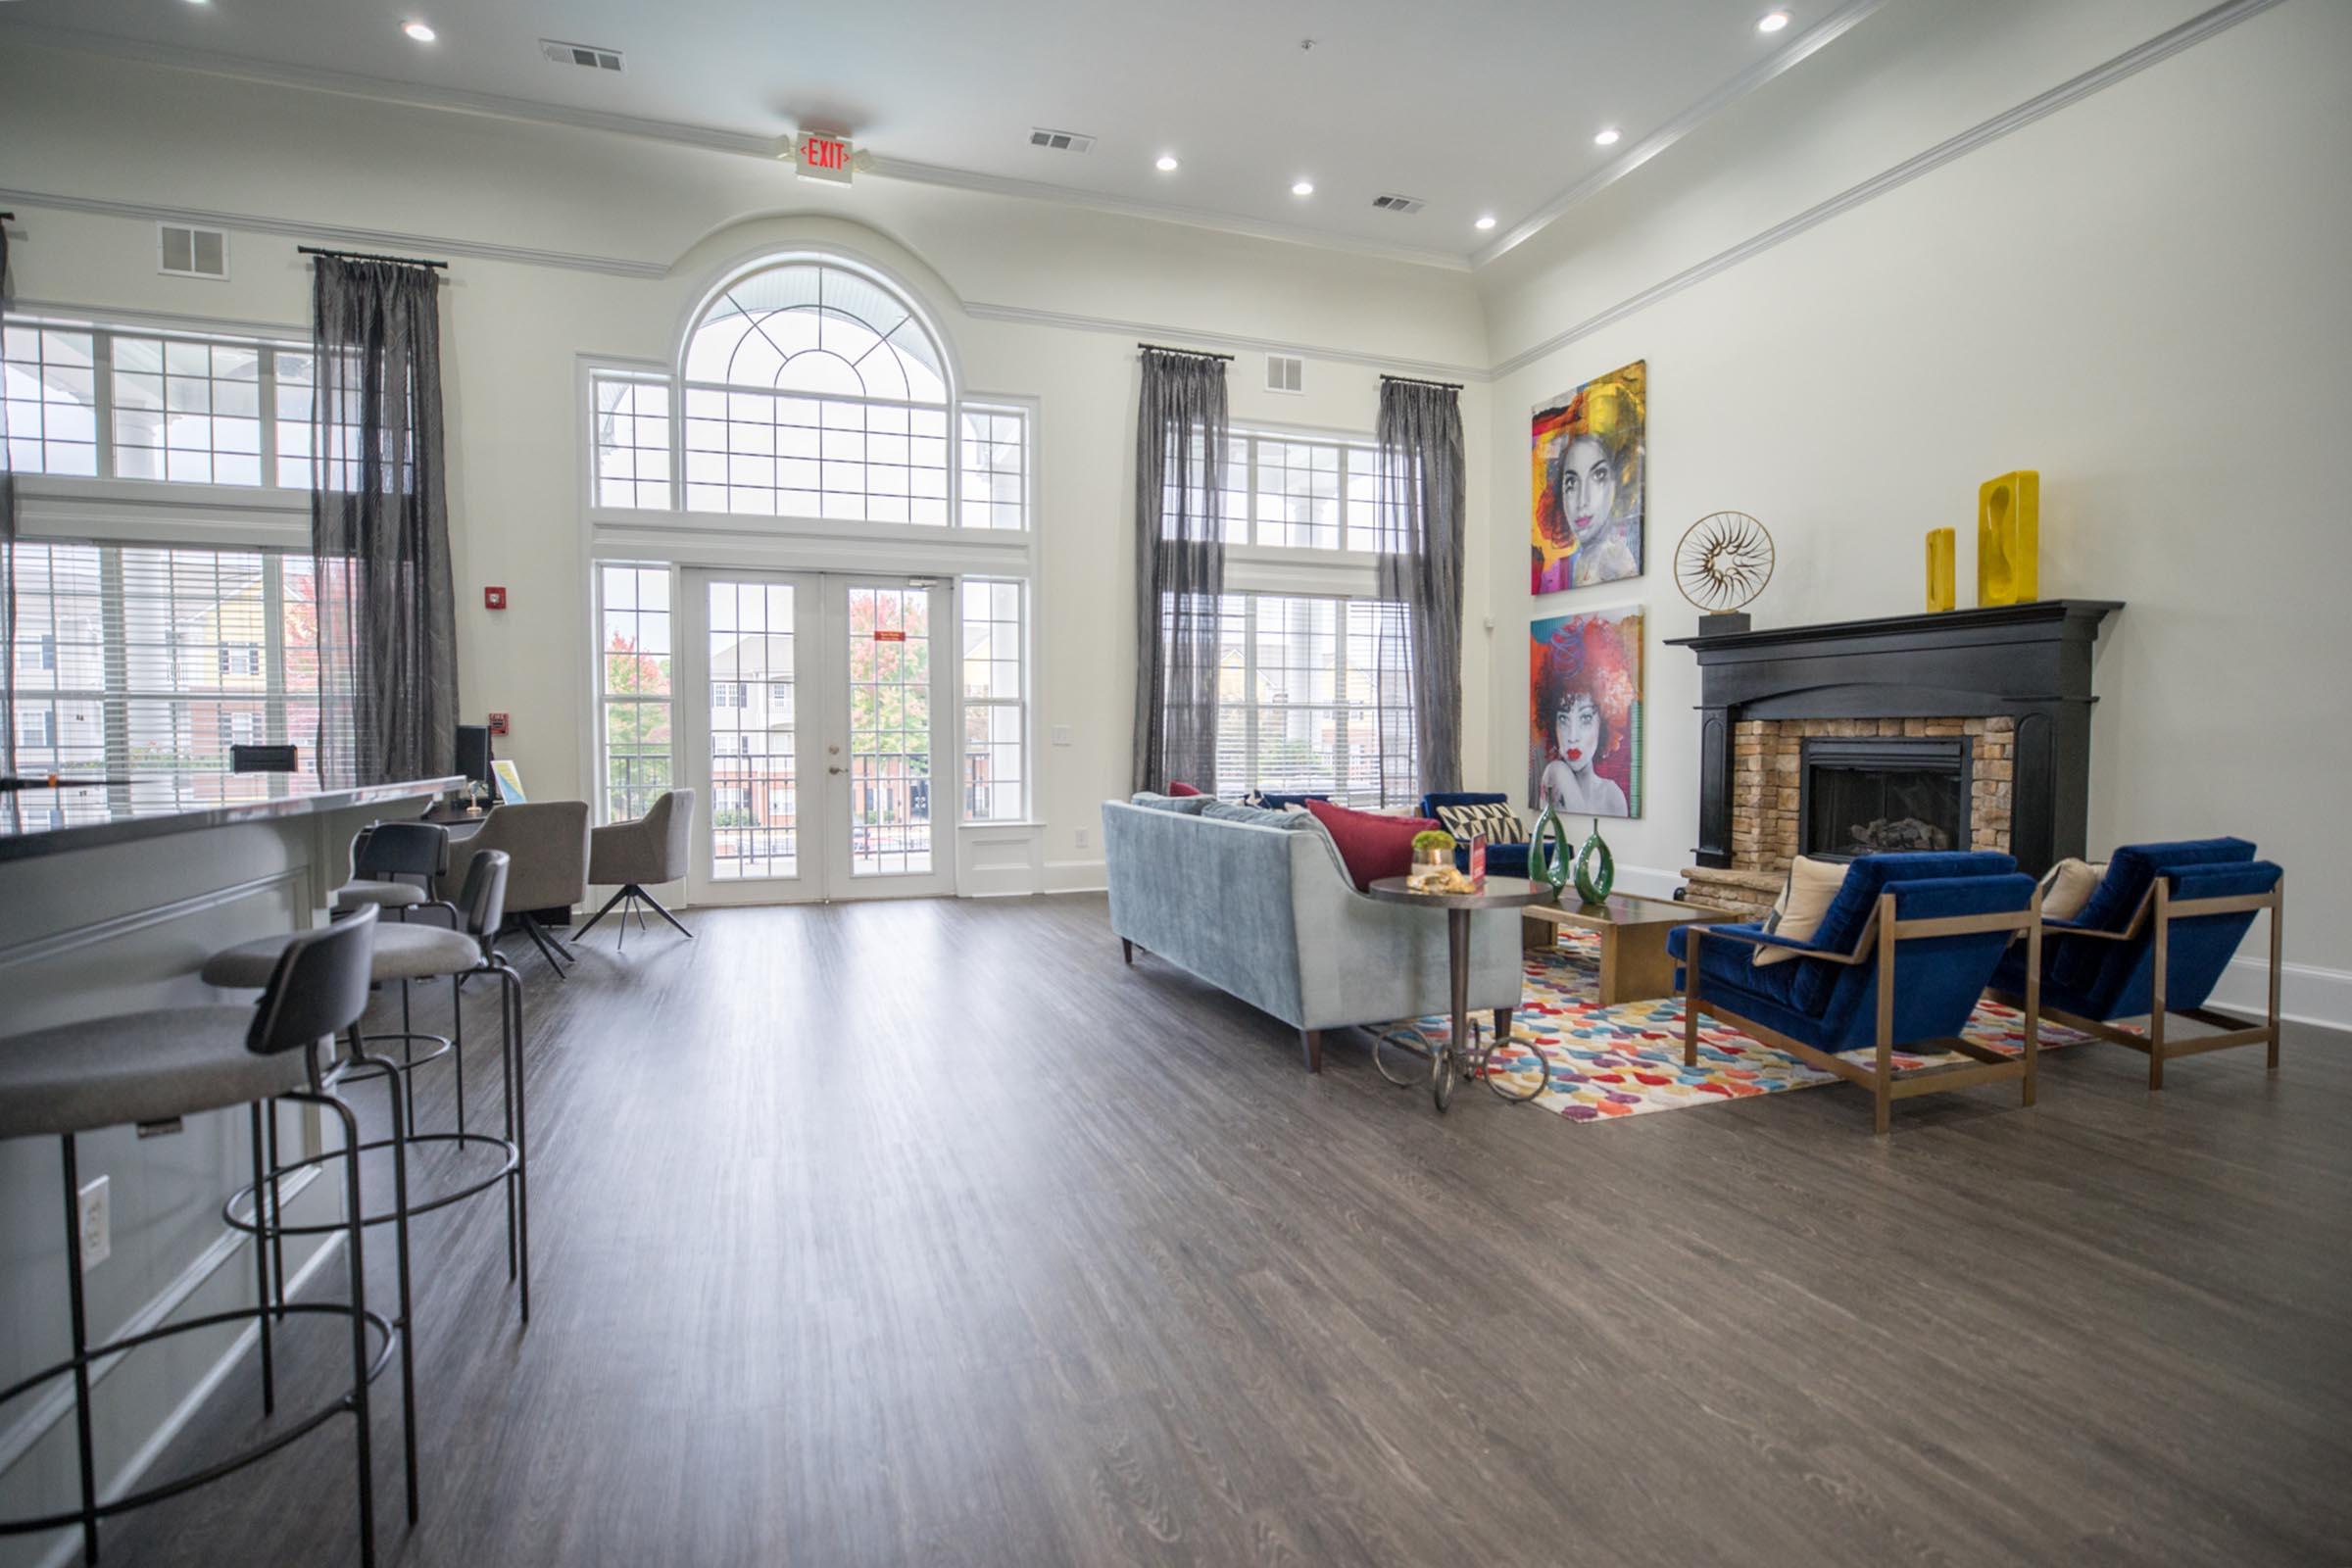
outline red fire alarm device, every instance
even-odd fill
[[[502,611],[507,608],[507,590],[502,586],[488,586],[484,589],[485,609],[492,611]]]
[[[510,725],[509,713],[503,711],[494,711],[487,714],[489,731],[494,735],[502,736],[509,733]]]

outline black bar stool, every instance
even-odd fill
[[[342,1232],[348,1252],[350,1302],[270,1303],[262,1249],[255,1247],[260,1302],[94,1346],[89,1344],[83,1298],[75,1135],[112,1126],[165,1124],[198,1113],[281,1099],[322,1106],[341,1121],[346,1148],[359,1143],[357,1119],[320,1070],[318,1044],[353,1026],[366,1008],[376,913],[370,910],[285,942],[257,1006],[194,1006],[136,1012],[71,1023],[0,1040],[0,1138],[57,1136],[62,1150],[72,1356],[0,1391],[0,1405],[70,1373],[74,1382],[79,1491],[78,1508],[0,1522],[0,1536],[79,1527],[85,1563],[98,1560],[99,1521],[215,1482],[292,1444],[346,1410],[355,1416],[361,1562],[374,1564],[369,1385],[388,1363],[396,1330],[367,1304],[358,1160],[346,1172],[344,1222],[319,1229]],[[90,1368],[104,1358],[189,1332],[250,1321],[258,1324],[265,1412],[275,1408],[271,1320],[290,1312],[347,1317],[352,1333],[352,1384],[338,1398],[255,1446],[182,1476],[102,1502],[96,1494]],[[254,1141],[258,1181],[261,1158],[257,1120]],[[370,1354],[369,1328],[381,1341]]]
[[[415,1387],[409,1221],[504,1185],[507,1197],[510,1278],[518,1283],[520,1320],[527,1325],[529,1314],[526,1107],[520,1053],[524,1033],[520,977],[493,945],[503,914],[510,857],[491,850],[474,856],[456,906],[463,930],[379,925],[368,970],[373,981],[450,978],[453,982],[453,1034],[462,1079],[463,1042],[462,984],[467,977],[490,976],[500,981],[505,1136],[467,1131],[423,1133],[402,1121],[403,1082],[398,1074],[386,1074],[394,1113],[392,1137],[357,1144],[359,1153],[390,1150],[395,1189],[391,1207],[363,1215],[363,1226],[396,1224],[402,1395],[406,1435],[404,1453],[408,1518],[418,1518],[419,1485],[415,1434]],[[272,1155],[253,1185],[233,1192],[223,1205],[224,1222],[268,1242],[283,1300],[282,1238],[322,1233],[328,1226],[285,1223],[278,1185],[289,1175],[339,1159],[358,1163],[347,1150],[283,1164]],[[419,1145],[487,1148],[501,1155],[496,1169],[417,1204],[408,1199],[408,1152]],[[207,983],[228,987],[253,984],[287,939],[267,938],[217,953],[201,972]],[[384,1062],[354,1046],[352,1059],[367,1066]]]

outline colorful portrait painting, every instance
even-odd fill
[[[1643,611],[1640,607],[1535,620],[1531,625],[1530,667],[1529,803],[1535,810],[1548,805],[1568,816],[1640,816],[1642,800]]]
[[[1544,594],[1634,578],[1642,572],[1646,368],[1640,360],[1580,386],[1566,398],[1536,409],[1531,425],[1533,593]]]

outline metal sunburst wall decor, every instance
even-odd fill
[[[1749,616],[1739,612],[1761,593],[1774,572],[1775,553],[1771,535],[1759,519],[1742,512],[1725,511],[1702,516],[1684,533],[1675,553],[1675,572],[1678,589],[1688,601],[1702,612],[1701,632],[1747,630]]]

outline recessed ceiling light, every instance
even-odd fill
[[[1496,218],[1493,215],[1482,215],[1475,220],[1474,227],[1480,230],[1492,230],[1496,224]]]
[[[1304,197],[1313,194],[1315,187],[1310,180],[1301,179],[1294,183],[1291,189],[1294,196]]]
[[[1758,21],[1757,27],[1759,31],[1768,34],[1777,32],[1785,28],[1790,21],[1790,14],[1784,10],[1777,10],[1767,14]]]
[[[1171,154],[1163,154],[1156,159],[1155,168],[1162,172],[1174,172],[1180,168],[1179,160]]]
[[[1621,139],[1621,131],[1615,127],[1606,127],[1599,131],[1593,138],[1596,145],[1606,147],[1614,144]]]
[[[437,33],[432,26],[421,21],[410,21],[402,24],[402,30],[411,39],[419,43],[430,43],[436,41]]]

